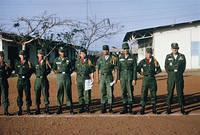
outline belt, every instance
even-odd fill
[[[28,77],[20,75],[17,77],[20,79],[26,79]]]
[[[44,76],[36,76],[36,78],[41,78],[41,79],[46,77]]]
[[[133,71],[130,69],[123,69],[125,70],[121,70],[120,72],[127,71]]]
[[[82,76],[82,77],[87,75],[83,74],[78,74],[78,76]]]
[[[111,75],[113,74],[107,73],[101,73],[101,75]]]
[[[146,77],[156,77],[153,75],[143,75]]]
[[[65,72],[58,72],[58,74],[68,74]]]

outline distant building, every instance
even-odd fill
[[[180,48],[179,51],[184,54],[185,54],[187,62],[186,67],[188,69],[199,69],[200,67],[200,20],[195,20],[197,21],[194,21],[182,23],[170,25],[151,28],[138,30],[129,32],[127,32],[124,38],[124,42],[130,41],[130,39],[134,39],[137,44],[138,48],[137,52],[138,56],[138,60],[140,60],[145,57],[145,48],[149,47],[153,47],[155,57],[156,57],[160,64],[162,69],[164,69],[164,64],[166,55],[171,52],[171,43],[176,42],[178,43]]]
[[[49,44],[47,45],[51,46],[51,47],[45,50],[46,54],[51,51],[51,48],[54,48],[52,47],[57,46],[51,53],[48,57],[49,61],[51,62],[55,61],[54,60],[58,55],[58,48],[61,46],[65,47],[66,52],[67,56],[72,62],[73,64],[75,63],[76,53],[77,51],[75,50],[81,48],[78,46],[70,45],[68,44],[55,41],[51,41],[51,42],[46,40],[40,39],[40,44]],[[15,63],[18,58],[19,51],[22,49],[22,46],[13,42],[9,42],[5,41],[0,38],[0,51],[2,51],[3,50],[5,54],[5,59],[13,68],[15,65]],[[39,45],[38,40],[32,42],[31,43],[26,45],[26,53],[30,61],[35,64],[37,61],[37,50],[41,48],[41,45]],[[4,38],[9,38],[7,39],[14,38],[20,38],[19,36],[14,34],[8,33],[0,33],[0,37],[1,36]]]

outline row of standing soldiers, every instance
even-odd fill
[[[59,47],[59,57],[55,59],[54,64],[51,64],[45,59],[43,50],[38,50],[37,57],[37,65],[30,64],[32,63],[26,59],[25,51],[20,51],[19,55],[20,59],[16,64],[15,71],[18,77],[17,86],[18,91],[17,104],[19,109],[17,114],[22,116],[23,96],[23,91],[25,92],[26,98],[27,114],[31,114],[30,108],[32,104],[30,88],[30,78],[33,72],[36,77],[34,86],[35,94],[35,99],[36,109],[35,114],[40,114],[41,94],[44,96],[45,109],[45,113],[50,114],[49,105],[49,82],[47,77],[52,68],[57,77],[57,114],[61,114],[63,110],[64,94],[65,92],[67,101],[66,109],[70,110],[70,114],[74,114],[73,108],[71,84],[71,75],[75,70],[76,74],[76,83],[80,108],[79,109],[79,113],[90,112],[91,98],[91,90],[85,90],[85,80],[90,79],[92,84],[94,83],[94,76],[95,68],[91,61],[87,56],[87,51],[84,49],[81,50],[78,58],[75,64],[75,69],[73,69],[71,62],[65,55],[65,51],[63,47]],[[119,79],[121,86],[123,108],[120,113],[121,114],[129,113],[134,114],[133,110],[134,98],[134,87],[137,81],[137,72],[143,76],[141,99],[141,107],[140,114],[145,114],[145,106],[147,102],[148,91],[150,90],[152,109],[153,113],[157,114],[156,104],[157,102],[157,84],[155,75],[161,72],[160,66],[158,62],[153,56],[153,52],[151,48],[146,48],[146,57],[137,64],[137,61],[135,57],[129,53],[129,47],[128,43],[122,44],[123,54],[117,58],[116,56],[110,54],[108,45],[103,45],[103,55],[97,60],[97,78],[99,85],[101,101],[101,113],[107,113],[107,107],[109,112],[112,113],[113,103],[114,98],[113,93],[114,88],[113,86]],[[174,89],[176,87],[182,114],[186,114],[184,110],[184,98],[183,89],[184,85],[183,74],[185,70],[186,61],[184,55],[178,52],[179,47],[177,43],[172,43],[171,46],[172,52],[166,56],[165,65],[166,72],[168,73],[167,86],[168,93],[167,98],[167,114],[171,114],[171,107]],[[10,76],[12,71],[8,64],[4,60],[4,54],[1,50],[0,55],[0,92],[2,96],[2,102],[4,109],[4,115],[10,115],[8,111],[9,102],[8,95],[8,82],[7,80]]]

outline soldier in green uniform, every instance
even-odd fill
[[[85,80],[87,80],[91,79],[91,83],[95,82],[94,81],[94,77],[93,73],[94,71],[94,67],[90,59],[88,58],[87,57],[87,50],[85,49],[81,49],[80,54],[80,59],[79,57],[75,64],[75,68],[76,76],[77,86],[79,101],[80,108],[79,113],[82,113],[86,111],[89,113],[90,112],[90,108],[89,108],[91,101],[91,89],[87,90],[85,90]],[[86,110],[85,108],[86,106]]]
[[[41,113],[40,110],[40,106],[41,102],[40,97],[41,99],[41,91],[44,97],[45,109],[45,113],[49,114],[49,83],[47,77],[47,76],[51,71],[49,62],[44,58],[44,51],[42,50],[38,50],[37,55],[38,60],[36,65],[34,67],[34,72],[36,76],[34,87],[35,91],[35,95],[36,111],[35,113],[36,115]]]
[[[129,52],[129,47],[128,43],[124,43],[122,46],[123,50],[123,53],[119,58],[118,64],[119,76],[121,86],[121,90],[123,103],[123,109],[120,113],[122,114],[129,113],[127,112],[132,113],[132,106],[134,102],[134,97],[133,92],[135,84],[136,86],[137,74],[137,61],[134,56],[132,56]],[[129,105],[129,109],[128,111],[127,105]]]
[[[142,109],[141,107],[140,113],[141,115],[145,114],[145,106],[147,101],[148,91],[149,90],[150,90],[151,96],[152,112],[155,114],[157,114],[156,105],[157,98],[156,94],[157,90],[157,83],[155,77],[155,75],[161,72],[161,69],[158,62],[152,55],[152,53],[153,53],[151,48],[147,48],[146,51],[146,58],[140,61],[138,65],[138,72],[143,76],[144,76],[142,84],[142,88],[141,103]]]
[[[64,93],[66,93],[67,105],[70,109],[70,114],[73,114],[73,104],[72,99],[71,82],[71,74],[73,71],[72,66],[70,60],[66,57],[65,56],[65,51],[63,47],[60,47],[59,50],[59,57],[55,59],[53,66],[53,69],[54,71],[57,75],[57,85],[58,89],[57,94],[57,99],[58,107],[57,114],[61,114],[62,112],[62,108],[64,97]]]
[[[103,56],[100,57],[97,62],[97,70],[98,80],[100,84],[101,102],[102,107],[101,112],[102,113],[106,113],[106,105],[108,102],[109,106],[109,111],[110,113],[114,112],[112,110],[113,99],[112,96],[112,86],[116,83],[117,79],[117,62],[116,57],[113,56],[109,54],[109,47],[108,45],[104,45],[103,48]],[[114,73],[114,78],[113,75],[113,71]]]
[[[9,93],[8,90],[9,86],[8,85],[8,80],[6,80],[10,77],[11,73],[11,69],[9,65],[4,61],[4,52],[2,51],[0,51],[0,98],[2,95],[2,102],[4,110],[4,115],[10,116],[9,115],[11,114],[8,111],[9,102],[8,93]]]
[[[167,103],[168,107],[167,110],[167,114],[170,114],[171,112],[171,104],[173,99],[173,95],[175,86],[176,86],[177,93],[179,100],[179,104],[181,108],[181,112],[184,116],[186,113],[184,109],[184,93],[183,91],[184,87],[184,83],[183,74],[185,70],[186,66],[186,60],[184,54],[179,53],[178,51],[179,47],[177,43],[172,43],[171,45],[172,53],[167,55],[165,61],[165,69],[168,75],[167,86],[168,94],[167,99]]]
[[[17,86],[18,90],[17,104],[19,108],[18,115],[22,115],[23,98],[23,89],[25,92],[26,98],[27,114],[29,115],[31,114],[30,109],[31,104],[32,106],[31,94],[30,90],[31,86],[30,82],[30,78],[32,74],[33,70],[32,64],[27,59],[25,55],[25,51],[20,51],[19,55],[20,59],[21,60],[17,61],[15,71],[18,76]]]

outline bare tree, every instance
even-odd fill
[[[94,43],[99,40],[104,38],[108,38],[116,34],[121,31],[122,26],[120,26],[117,24],[115,24],[111,23],[110,19],[106,18],[107,19],[103,19],[97,22],[97,21],[91,19],[87,22],[84,22],[74,21],[73,24],[68,27],[68,31],[59,35],[65,41],[71,44],[78,44],[83,47],[87,49]]]
[[[44,35],[47,34],[52,31],[52,29],[56,27],[56,26],[67,25],[71,22],[68,20],[61,20],[57,17],[56,16],[51,14],[49,15],[45,12],[40,16],[36,16],[31,18],[25,17],[21,17],[15,20],[13,26],[15,29],[14,33],[16,33],[19,38],[5,38],[1,36],[0,38],[5,41],[10,42],[14,42],[18,44],[22,45],[22,50],[25,50],[25,46],[30,43],[38,39],[43,38]]]

